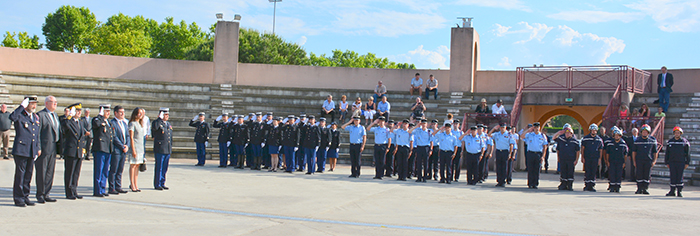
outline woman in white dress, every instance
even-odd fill
[[[131,147],[133,147],[129,160],[130,167],[129,169],[130,183],[130,188],[132,192],[140,192],[140,189],[138,187],[138,180],[139,166],[144,163],[144,154],[145,152],[143,144],[144,140],[145,130],[142,124],[143,118],[145,114],[145,110],[137,107],[133,111],[130,117],[128,128],[130,136]]]

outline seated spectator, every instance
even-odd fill
[[[639,110],[639,115],[646,118],[646,117],[650,117],[650,111],[647,105],[646,104],[642,104]]]
[[[374,91],[375,94],[373,95],[374,101],[377,101],[381,99],[381,97],[387,96],[386,95],[387,91],[386,86],[383,85],[382,81],[378,81],[378,85],[376,87]]]
[[[391,106],[389,102],[388,103],[388,99],[385,95],[377,105],[377,116],[384,116],[386,120],[387,120],[391,119],[389,118]]]
[[[438,96],[438,83],[437,79],[435,79],[433,75],[430,75],[430,79],[428,81],[426,85],[425,94],[426,94],[425,97],[426,100],[429,100],[430,92],[434,92],[434,99],[437,100]]]
[[[339,119],[339,123],[344,123],[344,121],[347,115],[348,104],[346,100],[348,100],[347,99],[346,95],[342,95],[341,98],[341,100],[339,104],[339,115],[340,113]]]
[[[479,105],[477,105],[475,112],[476,113],[481,113],[490,114],[491,112],[491,111],[487,105],[487,102],[485,98],[482,98]]]
[[[355,101],[352,105],[352,116],[350,117],[359,117],[364,114],[363,113],[361,98],[359,97],[357,97]]]
[[[410,122],[412,123],[417,119],[425,119],[424,112],[426,109],[426,108],[422,101],[420,97],[416,97],[416,103],[413,104],[411,108],[412,112],[410,118]]]
[[[627,123],[627,119],[629,119],[628,114],[629,113],[628,108],[627,106],[623,104],[623,105],[620,106],[620,115],[619,120],[617,126],[622,127],[623,130],[628,130]]]
[[[644,121],[639,119],[641,119],[641,117],[639,111],[639,109],[633,109],[633,111],[631,117],[632,120],[631,123],[633,127],[636,127]]]
[[[415,76],[415,78],[412,78],[410,87],[410,95],[414,95],[414,91],[415,92],[419,93],[419,96],[422,96],[422,89],[423,81],[421,77],[420,79],[420,73],[416,73]]]
[[[492,112],[493,114],[497,114],[506,115],[507,113],[504,106],[502,104],[502,100],[500,99],[496,101],[498,102],[492,106]]]
[[[365,117],[366,123],[365,125],[369,125],[372,121],[376,112],[376,103],[374,103],[374,98],[372,97],[370,97],[368,102],[365,105],[365,107],[363,113]]]
[[[448,123],[451,124],[453,123],[454,119],[453,120],[454,116],[452,113],[448,113],[446,117],[446,120],[445,120],[443,125],[448,124]]]
[[[331,95],[328,95],[327,98],[328,99],[324,101],[322,107],[322,111],[320,117],[325,117],[330,114],[331,120],[332,123],[334,120],[336,111],[335,110],[335,104],[333,100]]]
[[[666,116],[664,112],[663,113],[663,109],[662,107],[658,107],[657,114],[656,112],[654,116],[657,118],[664,117]]]

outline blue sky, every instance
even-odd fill
[[[330,54],[333,49],[352,50],[363,54],[369,52],[400,62],[414,63],[419,69],[449,69],[450,28],[460,22],[457,17],[475,17],[473,26],[481,37],[481,64],[483,70],[513,70],[516,66],[547,65],[598,65],[602,64],[625,65],[648,69],[656,69],[664,65],[670,68],[697,68],[700,33],[700,0],[600,0],[578,1],[567,0],[549,1],[501,0],[446,0],[442,1],[420,0],[285,0],[277,5],[277,20],[276,33],[287,40],[301,44],[309,52]],[[129,15],[141,15],[161,21],[169,15],[177,21],[195,22],[205,29],[214,22],[216,12],[223,12],[225,19],[230,20],[234,14],[242,15],[241,26],[266,31],[272,31],[273,4],[265,0],[212,0],[190,1],[179,0],[163,1],[134,0],[111,1],[16,1],[0,0],[0,31],[27,31],[40,36],[42,43],[41,27],[47,14],[65,4],[88,7],[103,23],[110,16],[120,12]]]

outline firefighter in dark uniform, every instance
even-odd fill
[[[157,190],[168,190],[169,188],[165,186],[166,176],[169,165],[169,161],[172,151],[172,127],[169,121],[169,108],[160,108],[159,114],[158,118],[151,123],[151,134],[153,138],[153,149],[155,157],[154,174],[154,188]]]
[[[15,205],[20,207],[31,206],[36,204],[30,201],[28,197],[30,192],[30,184],[34,167],[34,162],[41,153],[40,140],[40,127],[39,116],[35,114],[36,106],[38,100],[37,96],[27,96],[22,102],[9,116],[10,120],[14,122],[15,134],[12,153],[15,164],[15,172],[13,188],[13,197]]]
[[[65,139],[63,143],[64,144],[63,151],[65,171],[64,174],[64,182],[66,198],[73,200],[83,198],[77,192],[77,187],[83,159],[84,159],[85,155],[84,147],[86,146],[86,139],[88,135],[88,130],[83,126],[84,122],[82,122],[80,118],[82,107],[82,103],[78,103],[68,106],[70,114],[62,125],[63,137]]]
[[[605,162],[608,167],[609,172],[609,186],[608,188],[610,192],[619,192],[621,185],[623,170],[625,164],[625,160],[628,155],[629,149],[626,143],[622,138],[622,130],[614,126],[611,130],[613,134],[613,138],[608,142],[606,143],[605,150],[606,153],[605,158]]]
[[[239,169],[243,169],[245,160],[244,155],[246,144],[248,142],[249,136],[247,126],[244,122],[244,115],[239,115],[237,120],[237,124],[231,126],[230,133],[232,140],[231,146],[234,146],[234,162],[236,162],[236,166],[235,168]]]
[[[635,194],[649,194],[647,190],[650,182],[652,168],[656,163],[658,156],[656,139],[650,135],[651,131],[650,125],[644,124],[641,129],[641,136],[636,139],[632,148],[633,154],[633,163],[636,168],[637,188],[638,188]]]
[[[598,169],[598,164],[603,154],[604,146],[604,141],[597,133],[599,127],[595,124],[591,124],[589,127],[590,133],[584,137],[581,141],[581,151],[583,154],[581,160],[584,164],[585,176],[584,180],[585,186],[583,190],[595,192],[596,176]]]
[[[281,143],[283,151],[285,158],[285,173],[293,173],[295,166],[295,153],[298,147],[299,141],[299,131],[297,127],[294,123],[296,118],[292,115],[288,116],[286,124],[282,126],[282,130]]]
[[[196,166],[204,166],[206,157],[206,147],[208,143],[210,131],[210,126],[205,120],[205,113],[201,112],[196,116],[189,122],[189,126],[197,128],[194,137],[194,141],[196,144],[197,159],[198,161]]]
[[[262,122],[262,113],[258,112],[255,117],[255,120],[249,123],[247,128],[250,136],[250,140],[248,144],[251,149],[252,161],[250,169],[253,170],[261,170],[262,160],[262,149],[265,145],[263,142],[266,136],[264,126]]]
[[[331,142],[330,129],[326,127],[326,118],[322,116],[319,120],[319,125],[318,125],[320,132],[320,140],[318,148],[316,155],[317,160],[316,165],[317,163],[316,172],[319,173],[323,173],[325,170],[326,160],[327,156],[328,148]]]
[[[217,138],[217,142],[219,143],[219,153],[220,163],[219,168],[226,168],[228,159],[228,152],[229,148],[227,144],[229,143],[230,138],[228,126],[229,122],[229,113],[224,113],[217,118],[214,122],[212,126],[215,128],[219,128],[219,134]]]
[[[558,132],[554,135],[557,145],[558,163],[560,167],[560,179],[561,183],[558,188],[560,190],[566,190],[573,191],[574,171],[575,166],[578,162],[578,158],[580,154],[580,142],[573,137],[573,130],[571,127],[567,127],[563,130]],[[565,134],[561,135],[562,131]]]
[[[667,148],[665,154],[665,162],[670,172],[670,192],[665,196],[675,196],[682,197],[681,193],[684,185],[683,180],[683,173],[690,163],[690,145],[689,141],[681,136],[683,133],[683,129],[677,126],[673,130],[674,137],[671,138],[667,143]],[[677,194],[674,192],[677,191]]]

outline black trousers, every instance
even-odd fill
[[[361,156],[361,152],[360,152],[362,144],[351,144],[350,147],[349,151],[351,162],[351,176],[359,177],[360,175]]]
[[[408,177],[412,176],[416,177],[417,175],[417,166],[416,161],[417,151],[417,147],[414,147],[410,153],[408,161]]]
[[[375,174],[375,177],[377,177],[381,178],[384,174],[384,162],[386,157],[388,146],[387,144],[375,144],[374,149]]]
[[[409,147],[403,146],[399,146],[396,153],[395,157],[397,162],[397,166],[398,178],[399,179],[405,180],[408,174],[408,165]]]
[[[54,180],[56,157],[56,153],[47,153],[39,156],[35,161],[36,178],[35,182],[36,186],[36,195],[37,199],[42,198],[49,197],[50,192],[52,188]]]
[[[28,197],[30,193],[30,184],[34,168],[34,162],[33,158],[17,156],[15,154],[14,158],[15,166],[15,172],[13,188],[13,196],[15,204],[22,203],[28,201]]]
[[[584,163],[585,175],[584,182],[588,185],[592,185],[594,186],[596,182],[596,176],[599,165],[598,166],[599,158],[586,158]]]
[[[91,151],[92,141],[93,143],[93,138],[88,138],[90,137],[86,138],[86,143],[85,150],[88,150],[85,153],[85,157],[89,157],[91,152],[90,149]]]
[[[670,173],[670,186],[673,187],[681,187],[684,185],[683,180],[683,174],[685,167],[685,163],[683,162],[672,162],[668,164]]]
[[[573,159],[570,159],[560,158],[561,161],[559,162],[558,163],[560,167],[560,180],[564,182],[568,181],[573,182],[574,180],[574,168],[575,168]]]
[[[528,186],[531,187],[537,187],[539,184],[539,172],[541,168],[541,164],[542,154],[541,152],[534,152],[528,151],[526,154],[526,159],[528,170]]]
[[[452,176],[451,180],[458,180],[460,176],[461,170],[461,157],[463,152],[461,147],[459,147],[452,162]]]
[[[507,176],[507,162],[510,155],[510,154],[509,150],[496,150],[496,163],[497,183],[500,184],[505,184]]]
[[[440,168],[440,174],[441,180],[444,180],[449,182],[451,181],[452,173],[451,169],[452,163],[452,157],[454,153],[454,151],[448,151],[440,150],[439,153],[440,158],[439,162]]]
[[[433,146],[432,152],[429,158],[428,159],[428,169],[427,176],[431,177],[436,178],[438,173],[438,167],[439,153],[440,151],[439,146]]]
[[[487,155],[484,155],[482,159],[479,161],[478,166],[478,174],[479,180],[485,180],[488,176],[488,159]]]
[[[514,170],[514,166],[513,164],[516,159],[515,157],[517,156],[517,149],[515,149],[513,150],[514,154],[510,154],[515,158],[511,159],[508,159],[507,162],[507,172],[506,176],[507,182],[511,182],[512,180],[512,174]]]
[[[639,188],[644,190],[648,188],[650,182],[652,165],[651,161],[643,160],[637,160],[636,163],[636,176],[638,189]]]
[[[470,153],[466,152],[465,160],[465,164],[467,169],[467,183],[470,184],[474,184],[479,180],[478,173],[478,169],[479,157],[482,153]]]
[[[384,175],[390,178],[395,171],[395,164],[394,159],[395,157],[394,152],[396,151],[397,145],[393,144],[389,147],[389,151],[386,155],[385,162],[385,173]]]
[[[620,162],[616,163],[615,162],[611,162],[609,168],[609,182],[610,186],[617,185],[615,186],[620,186],[621,184],[623,172],[623,168],[624,162]]]
[[[429,158],[428,155],[430,148],[429,146],[418,146],[416,151],[415,164],[416,166],[415,173],[418,179],[422,179],[426,177],[429,173],[430,171],[428,168],[428,162]]]
[[[67,198],[74,198],[79,195],[77,193],[77,189],[82,163],[82,159],[80,158],[65,157],[64,160],[64,168],[65,166],[64,179],[65,193]]]
[[[322,108],[321,110],[320,117],[326,117],[330,116],[330,121],[327,122],[330,123],[334,121],[336,113],[336,109],[331,110],[329,113],[326,113],[324,109]]]

